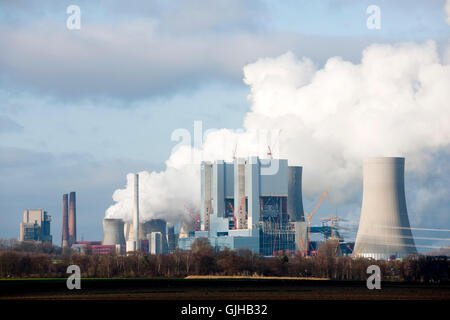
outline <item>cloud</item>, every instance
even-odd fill
[[[23,126],[20,125],[20,124],[13,120],[9,117],[4,115],[0,115],[0,135],[1,133],[10,132],[19,132],[23,131]]]
[[[450,26],[450,0],[446,0],[445,6],[444,8],[446,15],[446,20],[447,24],[449,24]]]
[[[21,148],[13,147],[0,147],[0,170],[5,170],[3,169],[8,168],[32,167],[43,163],[47,163],[53,160],[53,156],[49,153],[43,152],[37,152]]]
[[[324,190],[329,190],[329,202],[345,206],[355,204],[361,191],[361,166],[363,157],[378,156],[406,156],[407,174],[428,174],[427,165],[436,159],[435,152],[448,149],[450,141],[450,129],[448,125],[450,93],[446,88],[450,87],[450,66],[441,64],[434,42],[429,41],[425,43],[376,44],[367,47],[363,52],[361,62],[356,64],[337,57],[330,58],[322,68],[318,67],[308,58],[297,58],[291,51],[275,58],[263,58],[244,67],[244,81],[250,88],[249,99],[252,105],[244,120],[244,132],[240,133],[225,129],[207,135],[202,150],[203,159],[231,159],[232,152],[238,142],[237,154],[242,157],[253,153],[251,139],[252,132],[275,129],[281,130],[279,136],[279,156],[289,159],[290,164],[304,165],[304,197],[314,198]],[[151,190],[175,191],[169,187],[179,181],[184,181],[175,189],[180,203],[191,198],[191,189],[199,187],[198,167],[188,167],[193,155],[188,148],[181,148],[174,152],[166,163],[167,170],[157,173],[146,174],[143,183],[153,186]],[[129,185],[125,189],[116,191],[114,198],[118,203],[108,210],[107,214],[116,209],[115,216],[125,216],[130,212]],[[144,211],[147,218],[154,216],[162,217],[159,213],[182,209],[173,209],[174,202],[160,197],[166,203],[147,207]],[[419,215],[425,214],[422,203],[428,203],[439,198],[429,196],[427,191],[419,188],[416,208],[421,211]],[[143,191],[142,198],[152,198],[152,193]],[[448,186],[443,185],[443,195],[448,194]],[[443,175],[450,176],[447,168]],[[192,150],[195,156],[199,150]],[[267,144],[262,140],[265,149]]]
[[[0,24],[0,50],[1,85],[13,92],[30,91],[35,94],[77,99],[98,98],[137,100],[148,97],[171,95],[176,92],[191,90],[214,81],[241,83],[241,71],[244,66],[260,57],[279,55],[289,50],[307,56],[314,56],[317,63],[323,63],[330,55],[340,55],[352,60],[359,59],[360,50],[374,38],[364,38],[313,36],[270,29],[270,13],[262,1],[209,1],[192,0],[172,2],[165,5],[155,2],[109,2],[107,7],[101,8],[89,1],[79,2],[82,13],[82,28],[77,31],[67,30],[65,24],[65,3],[33,2],[27,11],[21,9],[25,2],[0,5],[4,12],[11,12],[11,16],[17,16],[17,21],[11,23],[6,16]]]

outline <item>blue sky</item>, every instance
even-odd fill
[[[46,208],[53,217],[52,232],[56,243],[60,242],[60,218],[62,194],[77,190],[79,237],[95,240],[102,238],[101,220],[105,211],[112,202],[112,192],[125,184],[125,174],[140,170],[161,170],[175,143],[170,140],[171,131],[178,128],[193,129],[193,120],[202,120],[204,128],[240,128],[250,105],[247,99],[250,90],[242,81],[242,67],[262,57],[278,56],[289,50],[300,56],[307,56],[320,66],[330,57],[338,55],[357,63],[365,46],[375,42],[423,41],[434,38],[440,52],[444,52],[450,38],[450,26],[445,23],[444,1],[359,1],[353,0],[331,1],[199,1],[106,1],[0,1],[0,238],[18,237],[21,212],[27,208]],[[81,9],[81,31],[71,31],[66,28],[66,7],[76,3]],[[366,29],[366,7],[373,4],[381,7],[381,30]],[[305,199],[306,208],[313,206],[314,199]]]

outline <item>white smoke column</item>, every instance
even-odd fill
[[[183,164],[179,157],[184,158],[189,150],[185,148],[181,148],[166,162],[167,170],[160,172],[149,172],[145,171],[139,172],[139,203],[140,221],[144,222],[150,219],[164,219],[169,222],[174,222],[192,219],[186,213],[184,207],[185,205],[198,212],[200,200],[200,182],[198,178],[200,167],[189,164]],[[114,192],[113,199],[116,203],[107,209],[106,214],[106,218],[121,218],[129,222],[133,221],[132,213],[133,211],[133,185],[134,181],[133,174],[128,174],[125,189],[119,189]]]
[[[289,52],[279,57],[261,59],[244,67],[244,82],[250,86],[251,110],[244,119],[244,133],[237,133],[224,129],[207,135],[203,147],[203,155],[206,160],[224,158],[223,150],[229,150],[224,157],[231,159],[235,145],[238,140],[237,156],[246,156],[253,145],[249,136],[256,130],[280,129],[279,144],[280,156],[289,159],[290,165],[304,165],[304,195],[314,197],[326,190],[330,190],[328,200],[337,203],[345,203],[361,190],[361,172],[362,158],[377,156],[406,156],[406,170],[417,172],[423,171],[433,152],[448,147],[450,140],[450,107],[450,66],[441,64],[434,41],[429,41],[423,44],[409,43],[393,45],[374,44],[364,50],[360,64],[355,64],[338,57],[330,58],[322,68],[316,69],[312,61],[306,58],[299,59]],[[163,218],[168,215],[173,219],[187,215],[183,212],[184,204],[200,207],[199,182],[199,165],[187,165],[192,158],[187,148],[179,148],[167,162],[167,169],[159,173],[142,172],[142,216]],[[115,191],[113,198],[117,203],[107,210],[108,217],[126,217],[131,207],[128,184],[127,189]]]

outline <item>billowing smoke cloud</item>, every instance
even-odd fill
[[[303,187],[306,196],[316,196],[324,190],[329,190],[329,200],[335,203],[347,203],[361,187],[361,168],[362,158],[370,156],[406,156],[408,172],[423,172],[427,163],[431,160],[433,152],[447,148],[450,142],[450,107],[450,65],[441,64],[434,42],[430,41],[423,44],[407,43],[392,45],[375,44],[363,50],[361,64],[355,64],[336,57],[330,58],[323,67],[317,68],[309,58],[298,58],[289,52],[276,58],[264,58],[244,67],[244,81],[251,89],[249,97],[252,105],[244,120],[244,131],[239,132],[223,129],[206,135],[203,145],[202,154],[204,160],[223,158],[230,160],[236,147],[237,157],[260,153],[270,143],[263,139],[255,140],[255,132],[272,132],[278,130],[277,143],[278,156],[289,159],[290,165],[304,165]],[[190,148],[178,148],[167,162],[167,170],[159,173],[142,173],[142,212],[147,217],[167,217],[172,220],[183,215],[183,204],[189,204],[199,209],[199,165],[188,165],[193,159]],[[131,217],[131,191],[129,183],[126,189],[115,191],[113,198],[117,203],[107,210],[107,215]]]
[[[199,209],[200,196],[199,165],[183,164],[176,158],[184,158],[186,153],[191,151],[181,147],[166,163],[167,169],[162,172],[139,172],[139,193],[140,217],[141,221],[160,218],[173,223],[177,221],[189,221],[189,217],[186,212],[184,206],[188,207],[195,211]],[[127,183],[125,189],[119,189],[114,192],[113,199],[116,203],[107,209],[106,214],[107,218],[121,218],[127,221],[132,221],[133,207],[133,196],[134,178],[132,174],[127,174]]]

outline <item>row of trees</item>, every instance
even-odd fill
[[[197,239],[192,246],[192,250],[186,251],[178,250],[172,254],[160,255],[153,255],[141,253],[126,256],[116,255],[109,255],[103,256],[61,253],[56,250],[52,252],[27,252],[12,250],[5,250],[0,252],[0,277],[67,277],[66,270],[67,266],[74,264],[79,266],[83,277],[163,277],[172,278],[185,277],[189,275],[245,275],[308,277],[328,278],[338,280],[367,280],[367,267],[372,264],[380,265],[383,280],[412,281],[428,282],[433,281],[448,281],[450,262],[445,258],[434,258],[422,256],[412,256],[402,260],[384,261],[375,261],[363,258],[353,259],[349,257],[339,257],[335,255],[335,242],[326,242],[319,250],[317,256],[306,258],[299,254],[289,256],[281,254],[275,257],[267,258],[245,249],[235,250],[224,250],[217,253],[206,239]]]

